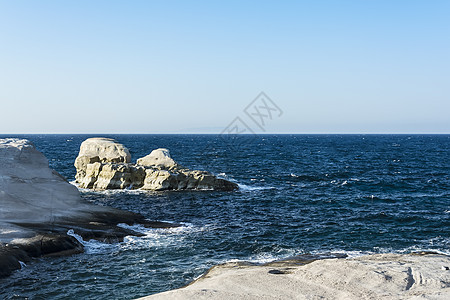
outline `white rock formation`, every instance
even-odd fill
[[[26,139],[0,139],[0,229],[0,242],[11,238],[25,236],[34,234],[22,228],[15,226],[16,223],[49,223],[59,218],[74,218],[84,215],[83,210],[87,209],[88,205],[83,203],[76,188],[70,184],[58,173],[48,167],[48,161],[43,154],[36,150],[33,144]]]
[[[178,188],[178,183],[176,177],[176,175],[166,170],[162,170],[146,169],[146,175],[144,180],[144,184],[141,189],[148,190],[156,190],[154,191],[163,190],[172,190]]]
[[[96,180],[92,187],[93,189],[97,190],[118,189],[122,189],[129,188],[134,186],[139,187],[141,186],[145,176],[145,169],[141,167],[131,164],[115,164],[107,163],[100,166],[101,170],[96,178]],[[91,188],[88,186],[84,186],[82,187]],[[92,176],[96,176],[93,173]]]
[[[121,144],[112,139],[106,138],[90,138],[81,143],[79,154],[75,161],[75,166],[77,170],[76,179],[80,181],[86,176],[87,166],[89,164],[97,162],[104,163],[129,163],[131,160],[131,156],[127,148]]]
[[[160,148],[154,150],[148,155],[144,157],[137,160],[137,164],[140,165],[148,167],[154,167],[164,169],[169,169],[174,167],[178,164],[171,158],[169,150],[164,148]]]
[[[174,300],[181,299],[185,300],[212,299],[216,300],[243,299],[253,300],[268,299],[338,299],[346,300],[375,299],[391,300],[406,299],[450,299],[450,271],[444,268],[450,266],[450,257],[443,255],[410,255],[382,254],[348,259],[330,259],[318,260],[308,264],[300,266],[295,264],[281,266],[245,266],[234,263],[216,266],[195,282],[183,288],[149,296],[139,299],[144,300],[170,299]]]
[[[79,156],[75,159],[75,166],[77,170],[76,180],[81,188],[87,188],[96,190],[119,189],[123,189],[128,188],[159,191],[162,190],[179,190],[188,189],[233,190],[238,188],[237,184],[216,177],[210,173],[205,171],[191,170],[184,168],[175,162],[171,157],[168,149],[162,148],[154,150],[148,155],[137,160],[137,164],[131,164],[128,150],[116,141],[111,139],[94,138],[86,140],[81,144]]]

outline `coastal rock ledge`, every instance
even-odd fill
[[[136,164],[131,163],[131,155],[127,148],[113,139],[105,138],[90,138],[81,143],[79,154],[74,163],[77,171],[76,176],[76,181],[81,188],[98,190],[119,189],[136,189],[157,191],[166,190],[192,190],[197,189],[229,191],[238,189],[238,185],[232,182],[217,177],[207,171],[191,170],[180,165],[172,159],[168,149],[161,148],[154,150],[147,156],[138,159]]]
[[[389,254],[377,254],[347,259],[339,258],[316,260],[312,262],[300,262],[292,260],[286,261],[280,261],[259,266],[241,263],[228,263],[211,268],[207,273],[186,287],[141,298],[138,300],[193,300],[210,299],[219,300],[238,299],[257,300],[264,299],[268,300],[295,299],[336,299],[349,300],[372,299],[389,300],[410,299],[439,299],[446,300],[450,299],[450,256],[435,254],[411,254],[407,255]]]

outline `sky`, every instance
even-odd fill
[[[450,133],[450,1],[383,1],[321,1],[91,1],[0,1],[0,134],[41,133],[222,133],[236,118],[256,133]],[[266,115],[264,126],[260,127],[244,110],[249,106],[260,108],[260,113]],[[254,100],[263,91],[280,110],[270,112]]]

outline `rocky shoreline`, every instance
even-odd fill
[[[450,257],[436,253],[405,254],[381,254],[350,258],[340,255],[310,256],[304,255],[261,265],[246,263],[228,263],[213,267],[200,278],[183,288],[145,297],[140,299],[350,299],[450,299]],[[176,224],[148,220],[140,214],[91,204],[81,198],[77,188],[55,171],[49,168],[47,159],[29,141],[21,139],[0,139],[0,278],[5,277],[37,257],[73,254],[83,252],[83,245],[67,232],[72,230],[86,240],[94,239],[105,242],[118,242],[130,235],[139,236],[143,234],[117,225],[124,223],[129,225],[138,224],[151,228],[167,228],[180,226]],[[126,188],[138,188],[151,190],[208,188],[222,190],[234,190],[234,184],[220,180],[208,172],[189,170],[178,165],[171,157],[166,149],[158,149],[131,165],[128,150],[114,140],[96,139],[90,142],[89,150],[81,149],[76,164],[78,181],[93,189]],[[142,169],[146,175],[137,181],[132,169]]]
[[[450,299],[450,256],[433,253],[416,253],[403,255],[397,254],[378,254],[346,259],[342,257],[338,258],[332,256],[319,259],[313,257],[303,256],[261,265],[257,265],[246,263],[228,263],[213,267],[201,277],[186,287],[141,298],[141,300],[171,299],[175,300],[204,299],[246,299],[250,300],[271,299],[340,299],[344,300],[361,299]]]
[[[104,242],[119,242],[128,235],[141,236],[141,233],[118,226],[118,224],[138,224],[151,228],[168,228],[180,226],[173,223],[150,221],[139,214],[91,204],[81,199],[78,189],[57,172],[49,168],[47,159],[29,140],[9,138],[0,140],[0,277],[7,276],[34,258],[45,255],[63,255],[83,252],[83,246],[78,240],[66,233],[71,229],[85,240],[95,239]],[[207,171],[190,170],[177,163],[171,158],[168,149],[156,149],[146,156],[137,160],[136,164],[131,164],[131,156],[127,148],[113,139],[99,138],[90,138],[82,143],[79,154],[75,161],[77,171],[76,180],[80,187],[95,190],[118,189],[136,189],[157,191],[166,190],[184,190],[203,189],[229,191],[237,189],[237,184],[218,178]]]
[[[71,229],[85,240],[94,239],[106,242],[117,242],[129,235],[139,236],[142,234],[116,225],[123,223],[129,225],[138,224],[154,228],[169,228],[179,226],[171,223],[149,221],[143,216],[136,213],[91,204],[81,199],[78,189],[70,183],[62,176],[48,167],[48,161],[43,154],[38,151],[29,140],[11,139],[0,139],[0,277],[8,276],[15,270],[20,269],[22,264],[30,261],[34,258],[45,255],[64,255],[83,252],[83,245],[72,236],[66,234]]]

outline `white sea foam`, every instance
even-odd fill
[[[188,223],[183,223],[181,227],[167,228],[147,228],[142,225],[136,225],[118,224],[118,226],[127,229],[143,234],[143,236],[126,236],[123,241],[123,242],[110,244],[108,243],[104,243],[94,240],[85,241],[81,236],[77,234],[71,228],[67,233],[67,234],[77,239],[84,247],[87,254],[96,254],[107,253],[117,251],[121,251],[141,249],[159,248],[163,248],[180,245],[190,234],[194,234],[202,231],[211,229],[211,226],[196,227]]]
[[[247,192],[248,191],[257,191],[262,190],[275,189],[275,187],[269,186],[263,187],[265,186],[252,186],[240,183],[238,181],[233,178],[229,177],[226,173],[221,173],[216,176],[219,178],[225,179],[227,180],[236,183],[241,191]],[[251,181],[255,181],[258,179],[252,178]],[[259,181],[266,181],[263,179]]]
[[[251,186],[243,184],[237,183],[240,190],[246,192],[251,191],[268,190],[275,189],[275,187],[269,186]]]
[[[218,263],[231,262],[247,262],[261,264],[269,263],[274,261],[286,259],[304,254],[310,254],[319,258],[322,256],[326,256],[334,254],[344,254],[347,256],[346,259],[350,259],[365,256],[367,255],[392,253],[397,254],[406,254],[414,252],[420,252],[424,251],[433,252],[444,255],[450,255],[450,251],[440,250],[429,248],[416,246],[412,246],[404,249],[396,250],[389,248],[375,248],[374,251],[351,251],[339,249],[335,249],[330,251],[321,250],[306,252],[300,250],[290,249],[281,249],[275,252],[265,252],[261,253],[251,256],[247,259],[230,259]]]
[[[333,254],[343,254],[347,255],[347,258],[351,258],[358,257],[374,253],[375,252],[351,251],[338,250],[328,251],[312,251],[307,253],[302,250],[296,249],[281,249],[274,252],[263,252],[255,255],[243,260],[239,259],[230,259],[223,262],[247,262],[259,264],[263,264],[298,256],[304,254],[310,254],[319,258],[325,255],[327,256]]]
[[[93,190],[91,189],[81,188],[78,183],[74,180],[69,182],[71,184],[75,186],[79,191],[83,193],[87,193],[105,195],[126,194],[136,195],[152,193],[156,193],[155,191],[151,191],[139,189],[133,189],[129,188],[125,189],[118,189],[99,191]]]
[[[70,229],[66,234],[75,238],[84,246],[85,252],[85,253],[90,254],[95,254],[104,253],[113,250],[117,248],[117,245],[113,244],[103,243],[96,240],[94,240],[84,241],[82,237],[79,235],[75,233],[73,229]]]
[[[22,262],[23,261],[18,261],[20,265],[21,269],[27,267],[26,263]]]
[[[304,252],[303,251],[292,249],[280,249],[274,252],[262,252],[250,257],[247,261],[254,263],[268,263],[274,261],[291,257],[302,254]]]
[[[345,258],[351,258],[360,257],[366,255],[374,254],[376,252],[370,251],[351,251],[339,249],[333,249],[335,250],[327,251],[312,251],[311,254],[319,256],[320,255],[322,255],[326,253],[331,254],[329,253],[340,254],[344,254],[348,256]]]
[[[190,238],[190,235],[209,229],[208,226],[197,227],[185,222],[181,227],[167,228],[168,229],[159,228],[147,228],[141,225],[134,225],[118,224],[118,226],[138,232],[144,235],[140,237],[134,236],[129,236],[125,237],[123,242],[119,245],[121,250],[138,249],[163,248],[181,245],[185,239]]]
[[[75,181],[77,180],[71,180],[73,181],[69,181],[69,183],[77,187],[78,189],[79,186],[77,182]]]
[[[167,234],[175,234],[188,233],[197,232],[205,230],[208,226],[197,227],[189,223],[179,223],[183,226],[168,228],[148,228],[142,225],[138,224],[133,225],[129,225],[122,223],[120,223],[116,226],[123,228],[135,231],[144,234],[154,233],[155,232]],[[165,222],[170,223],[170,221],[162,221]]]
[[[434,252],[439,254],[446,255],[450,256],[450,250],[440,250],[432,248],[417,246],[412,246],[401,250],[393,251],[390,252],[402,254],[414,252]]]

